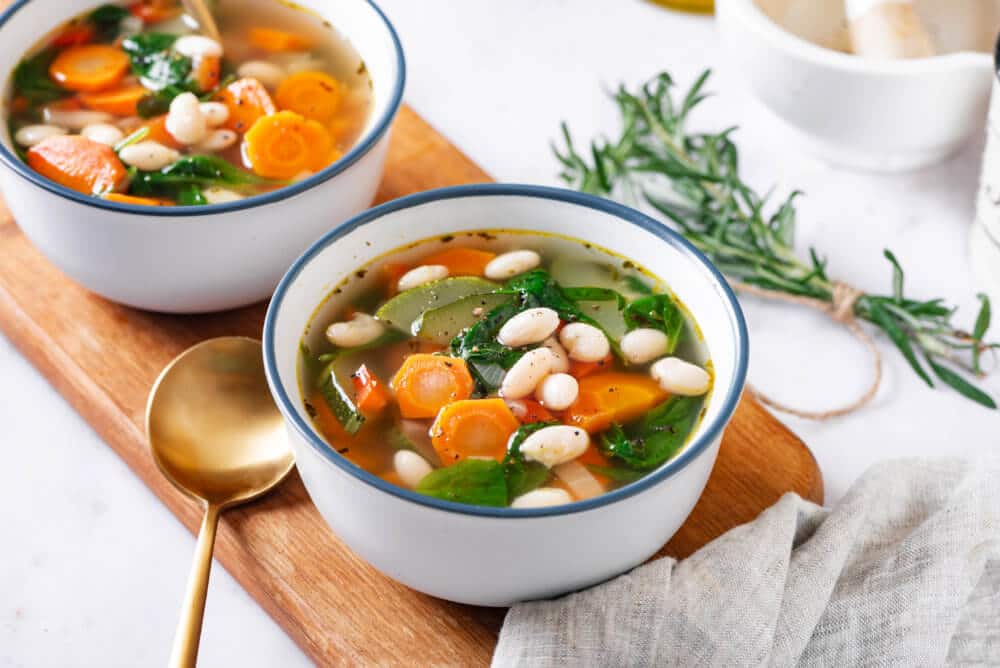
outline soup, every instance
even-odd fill
[[[195,33],[176,0],[147,0],[126,6],[105,4],[62,25],[25,56],[13,73],[9,104],[9,132],[18,154],[34,171],[69,189],[111,201],[143,205],[202,205],[233,201],[281,188],[327,167],[348,151],[361,135],[371,107],[371,82],[360,56],[334,28],[308,12],[274,0],[221,0],[212,4],[221,42]]]
[[[434,497],[466,504],[522,508],[560,505],[598,496],[650,474],[681,451],[701,418],[712,383],[711,363],[696,324],[663,284],[632,263],[595,246],[564,237],[508,231],[477,231],[427,240],[387,254],[357,271],[318,308],[303,338],[300,354],[300,383],[306,411],[331,447],[356,465],[392,483]]]

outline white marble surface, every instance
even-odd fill
[[[600,91],[622,80],[634,83],[666,67],[685,83],[707,65],[719,70],[710,87],[718,93],[694,122],[707,128],[737,123],[746,173],[754,185],[803,188],[799,243],[816,245],[829,259],[831,273],[872,291],[888,289],[890,273],[880,251],[891,246],[908,269],[908,288],[918,297],[942,296],[962,307],[959,320],[970,323],[975,289],[967,268],[966,243],[981,147],[973,146],[938,168],[903,176],[873,176],[831,168],[797,152],[778,123],[752,100],[740,83],[738,66],[724,60],[710,19],[673,14],[636,0],[540,0],[533,2],[381,0],[403,38],[409,61],[408,101],[499,180],[554,184],[556,167],[547,146],[565,117],[581,138],[614,126],[614,111]],[[0,508],[4,536],[0,572],[0,666],[136,666],[161,664],[167,655],[193,545],[192,537],[4,339],[0,339],[0,421],[7,463]],[[873,406],[857,416],[822,424],[788,421],[814,450],[826,477],[828,501],[835,501],[867,466],[882,459],[911,455],[970,455],[996,453],[1000,418],[951,394],[925,389],[886,345],[885,386]],[[752,380],[777,397],[817,407],[846,400],[867,381],[868,360],[848,336],[816,315],[748,302],[753,341]],[[202,649],[202,665],[283,666],[308,665],[306,658],[220,567],[213,576]],[[984,385],[1000,396],[1000,376]]]

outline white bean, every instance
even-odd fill
[[[552,373],[568,373],[570,366],[570,362],[566,351],[555,337],[551,337],[542,342],[542,346],[552,351],[553,355]]]
[[[127,146],[119,151],[119,157],[126,164],[145,171],[153,171],[161,169],[173,163],[180,157],[178,152],[155,141],[148,140]]]
[[[208,37],[201,35],[184,35],[176,40],[173,44],[173,50],[180,54],[190,58],[213,57],[221,57],[223,53],[223,49],[220,43]]]
[[[208,132],[206,117],[201,113],[199,100],[193,93],[185,92],[175,97],[171,102],[165,122],[166,129],[176,140],[184,144],[196,144],[204,140]]]
[[[229,114],[229,109],[225,104],[218,102],[201,102],[199,105],[199,110],[205,118],[208,125],[213,127],[221,124],[228,120]]]
[[[599,329],[589,324],[576,322],[568,324],[560,331],[559,338],[561,344],[566,348],[568,355],[571,359],[583,362],[597,362],[607,356],[610,351],[610,345],[604,333]]]
[[[393,460],[395,470],[404,484],[410,488],[415,488],[423,478],[433,470],[429,463],[422,457],[418,454],[409,450],[400,450],[395,453]]]
[[[528,492],[514,499],[511,504],[511,508],[537,508],[555,506],[569,504],[573,500],[569,493],[560,488],[554,488],[542,487]]]
[[[125,137],[124,132],[117,126],[105,123],[95,123],[84,127],[81,131],[81,135],[94,141],[111,146],[113,146]]]
[[[556,425],[543,428],[531,434],[521,443],[520,450],[525,459],[539,462],[549,468],[575,459],[586,451],[590,442],[589,436],[586,431],[581,428],[568,425]]]
[[[636,364],[644,364],[666,354],[668,347],[668,338],[662,331],[650,328],[638,328],[627,333],[621,338],[620,345],[622,354],[629,363]]]
[[[285,69],[273,63],[260,60],[251,60],[243,63],[238,66],[236,72],[239,77],[256,79],[267,88],[276,88],[287,76]]]
[[[701,367],[675,357],[666,357],[655,362],[650,369],[650,374],[660,385],[664,390],[673,394],[685,396],[699,396],[705,394],[709,389],[711,380],[709,374]]]
[[[230,147],[237,141],[238,137],[237,133],[228,129],[217,129],[210,132],[206,138],[194,146],[196,150],[202,152],[217,152]]]
[[[508,279],[537,267],[541,261],[540,255],[533,250],[516,250],[499,255],[489,262],[485,268],[484,273],[487,278],[497,280]]]
[[[381,336],[385,328],[383,324],[370,315],[363,313],[356,313],[350,321],[333,323],[326,329],[326,338],[334,345],[341,348],[351,348],[367,344]]]
[[[219,187],[211,187],[203,190],[202,193],[205,199],[208,204],[217,204],[237,201],[245,198],[244,196],[231,190]]]
[[[112,115],[104,112],[84,110],[67,110],[44,107],[42,113],[44,121],[48,124],[60,126],[73,130],[79,130],[88,125],[96,123],[103,123],[113,121]]]
[[[496,339],[503,345],[510,347],[518,347],[541,342],[551,336],[559,326],[559,314],[551,308],[541,307],[528,309],[510,318],[500,329]]]
[[[546,408],[557,411],[565,410],[574,403],[578,396],[579,388],[577,380],[571,375],[564,373],[555,373],[544,378],[537,387],[535,393],[536,399]]]
[[[22,127],[17,130],[14,138],[17,144],[26,147],[34,146],[49,137],[63,135],[68,132],[65,128],[53,125],[36,124]]]
[[[444,279],[449,275],[449,271],[447,267],[443,265],[421,265],[407,272],[398,280],[397,289],[401,292],[420,286],[433,281]]]
[[[540,382],[550,373],[553,357],[552,353],[548,348],[540,347],[528,351],[509,369],[503,378],[499,392],[501,397],[508,399],[520,399],[531,395]]]

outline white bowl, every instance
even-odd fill
[[[365,61],[372,78],[374,103],[365,131],[353,149],[333,165],[300,182],[280,190],[231,203],[189,207],[146,207],[109,202],[69,190],[35,173],[13,153],[7,123],[0,123],[0,188],[17,224],[42,253],[65,273],[90,290],[116,302],[147,309],[170,312],[203,312],[239,307],[267,298],[290,263],[319,235],[370,206],[380,179],[391,123],[400,104],[405,77],[403,51],[391,24],[378,8],[366,0],[299,0],[300,5],[317,13],[342,30]],[[59,23],[95,5],[95,0],[20,0],[0,15],[0,76],[5,76],[3,100],[9,99],[10,74],[25,52]]]
[[[947,1],[916,0],[917,8],[944,53],[933,58],[886,61],[864,59],[836,49],[846,48],[844,0],[718,0],[717,9],[718,25],[731,57],[734,72],[745,78],[758,98],[796,131],[806,149],[835,164],[880,171],[901,171],[931,164],[950,156],[983,127],[992,79],[992,62],[990,54],[1000,20],[1000,0]]]
[[[628,570],[652,556],[679,529],[700,496],[716,457],[723,431],[732,416],[743,387],[747,362],[747,334],[743,315],[726,281],[701,253],[663,225],[638,212],[603,199],[564,190],[532,186],[490,184],[440,189],[403,198],[370,210],[324,236],[297,261],[282,280],[270,304],[264,327],[265,367],[271,391],[286,420],[301,477],[317,507],[336,534],[360,556],[389,576],[422,592],[458,602],[495,606],[555,595],[592,585]],[[315,309],[340,281],[371,259],[413,241],[474,229],[520,229],[568,235],[607,248],[644,266],[665,280],[699,323],[715,368],[715,386],[706,404],[706,415],[682,453],[653,473],[629,485],[599,497],[560,507],[537,509],[486,508],[450,503],[393,486],[336,454],[313,427],[305,411],[296,373],[299,342]]]

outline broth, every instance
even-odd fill
[[[532,507],[577,501],[616,489],[648,474],[680,453],[700,419],[711,384],[711,361],[695,322],[662,282],[629,261],[592,245],[561,236],[495,230],[470,232],[422,241],[392,252],[359,269],[319,306],[303,336],[299,379],[306,410],[330,447],[358,466],[394,484],[448,500],[482,505]],[[506,279],[497,278],[494,259],[519,250],[534,250],[540,262]],[[704,387],[684,388],[675,375],[666,381],[652,370],[674,366],[703,379]],[[526,393],[521,379],[527,360],[536,358],[550,366]],[[516,318],[527,323],[537,313],[549,326],[518,340]],[[603,336],[605,349],[589,353],[579,333]],[[399,292],[395,286],[413,282],[414,270],[434,280]],[[569,357],[561,367],[553,362],[551,336]],[[447,267],[447,276],[429,271],[429,267]]]
[[[221,42],[195,35],[176,0],[149,0],[125,6],[107,4],[82,14],[51,32],[32,49],[15,70],[7,120],[11,138],[20,157],[34,170],[68,188],[114,201],[147,205],[214,204],[272,191],[307,177],[335,162],[360,139],[372,107],[371,81],[361,57],[337,28],[311,13],[276,0],[221,0],[213,5]]]

